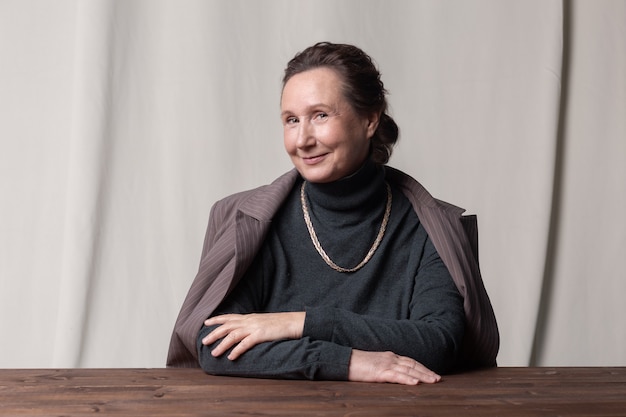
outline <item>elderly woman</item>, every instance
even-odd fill
[[[475,218],[462,216],[463,210],[432,198],[422,186],[407,175],[386,165],[398,136],[398,126],[387,113],[386,91],[371,58],[355,46],[320,42],[293,57],[284,73],[280,115],[284,128],[284,146],[295,168],[269,185],[227,197],[212,207],[199,271],[181,309],[170,344],[168,366],[200,366],[209,374],[279,378],[345,380],[410,384],[438,382],[442,373],[476,366],[494,366],[499,343],[495,318],[477,264],[476,234],[469,231]]]

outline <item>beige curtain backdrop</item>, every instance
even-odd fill
[[[414,176],[435,195],[479,215],[481,268],[501,329],[499,365],[626,365],[626,21],[626,1],[398,0],[220,0],[0,0],[0,367],[164,367],[170,333],[179,308],[196,271],[210,206],[225,195],[267,183],[291,167],[283,148],[279,111],[280,77],[286,62],[298,51],[320,40],[357,44],[375,58],[390,94],[392,113],[401,128],[401,140],[390,163]]]

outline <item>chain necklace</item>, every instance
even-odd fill
[[[380,244],[384,236],[390,215],[392,202],[392,196],[389,184],[385,182],[387,193],[387,201],[384,216],[377,236],[373,244],[362,261],[356,266],[352,268],[344,268],[334,263],[326,253],[322,247],[319,241],[311,221],[305,195],[305,182],[302,183],[300,195],[301,203],[305,222],[310,236],[315,248],[324,261],[333,269],[339,272],[354,272],[360,269],[369,261]]]

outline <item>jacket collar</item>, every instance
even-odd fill
[[[294,168],[281,176],[271,183],[260,188],[258,192],[254,193],[240,206],[239,211],[246,215],[262,222],[271,220],[284,202],[294,185],[299,175],[296,169]]]
[[[235,254],[236,260],[234,274],[234,283],[230,285],[232,289],[247,269],[260,249],[270,227],[271,221],[287,197],[299,175],[297,170],[293,169],[268,185],[260,187],[257,191],[253,193],[242,203],[237,212],[236,217],[235,240]]]

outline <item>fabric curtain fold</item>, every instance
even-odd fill
[[[626,292],[626,219],[626,5],[623,1],[538,0],[526,1],[475,0],[460,2],[432,0],[321,0],[313,4],[303,0],[58,0],[3,0],[0,5],[0,332],[6,341],[0,348],[0,367],[164,367],[170,333],[184,297],[196,272],[210,206],[225,195],[265,184],[292,167],[283,149],[279,109],[282,69],[295,53],[320,40],[358,44],[375,59],[388,90],[392,113],[402,132],[390,164],[417,178],[435,197],[457,204],[478,217],[481,272],[497,316],[501,335],[499,365],[626,365],[626,328],[617,324],[626,311],[620,295]]]
[[[67,151],[69,156],[65,208],[64,231],[61,242],[62,269],[58,297],[58,314],[54,337],[54,353],[52,366],[61,367],[75,367],[81,365],[85,328],[89,322],[92,277],[99,273],[102,229],[106,214],[106,201],[112,197],[107,186],[109,181],[112,134],[115,128],[114,110],[115,104],[115,44],[114,39],[115,23],[117,19],[115,3],[104,0],[78,2],[75,18],[75,52],[72,99],[71,137]]]

